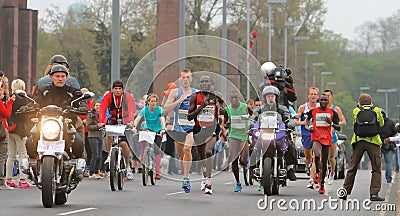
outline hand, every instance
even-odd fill
[[[106,124],[102,123],[98,123],[97,126],[100,128],[104,126]]]
[[[182,93],[182,95],[179,99],[178,101],[181,103],[189,96],[192,94],[191,93],[184,95]]]
[[[137,130],[136,127],[133,127],[132,130],[133,133],[136,134],[139,132]]]
[[[132,128],[136,127],[134,125],[134,121],[131,121],[127,124]]]
[[[331,119],[329,117],[325,117],[325,121],[329,124],[331,125],[332,123]]]
[[[228,121],[224,126],[225,130],[226,129],[230,128],[230,123]]]
[[[15,93],[14,95],[13,93],[10,98],[11,99],[14,101],[15,101],[16,97]]]
[[[162,129],[160,132],[160,134],[162,137],[165,133],[166,132],[165,129]]]
[[[389,138],[385,138],[384,141],[384,143],[387,143],[391,140]]]

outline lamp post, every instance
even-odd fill
[[[368,86],[363,86],[365,87],[360,87],[360,94],[364,93],[362,92],[365,91],[369,91],[370,89],[370,87]]]
[[[325,63],[323,62],[317,62],[319,63],[315,63],[314,62],[313,67],[321,67],[325,66]],[[316,84],[316,80],[315,73],[313,73],[313,78],[312,76],[313,84],[311,85],[315,86]]]
[[[336,86],[337,83],[335,82],[327,82],[326,85],[329,86]]]
[[[326,76],[331,75],[334,73],[330,71],[321,71],[320,75],[321,73],[321,89],[323,92],[324,88],[324,84],[323,77]]]
[[[271,36],[272,30],[272,15],[271,17],[272,11],[272,4],[275,4],[286,3],[286,0],[267,0],[268,8],[268,26],[269,24],[268,31],[268,61],[272,62],[272,51],[271,47],[272,41],[272,34]]]
[[[300,25],[300,23],[298,22],[286,22],[285,25],[285,32],[284,36],[285,35],[284,54],[284,66],[287,67],[287,54],[288,48],[287,31],[288,27],[295,27]]]
[[[112,35],[111,66],[111,80],[110,78],[111,86],[113,82],[120,79],[120,20],[119,16],[120,4],[119,0],[113,0],[112,3]]]
[[[298,70],[297,57],[297,41],[302,41],[309,40],[309,36],[296,36],[298,37],[294,37],[294,55],[295,67],[294,67],[296,72],[298,71],[297,68]]]
[[[308,55],[315,55],[320,54],[316,51],[308,51],[304,53],[306,54],[305,58],[305,90],[307,93],[308,89]]]
[[[377,92],[380,93],[385,93],[385,102],[386,110],[385,108],[387,116],[388,118],[389,116],[389,109],[388,102],[389,102],[388,98],[388,94],[391,93],[397,92],[397,89],[393,89],[395,88],[391,89],[377,89]]]

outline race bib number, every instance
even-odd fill
[[[195,121],[194,120],[188,121],[187,117],[188,113],[188,110],[185,110],[179,109],[178,114],[178,124],[182,126],[193,126],[195,125]]]
[[[215,107],[213,106],[205,106],[201,111],[199,115],[198,113],[197,120],[200,122],[213,122],[214,120]]]
[[[241,116],[232,116],[231,119],[231,128],[240,129],[245,129],[247,124],[248,120],[242,119]]]
[[[330,126],[330,124],[329,124],[325,121],[326,117],[330,118],[330,114],[328,113],[317,113],[316,116],[316,126]]]

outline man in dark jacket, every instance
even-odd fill
[[[386,165],[385,174],[386,179],[387,183],[391,183],[392,181],[392,162],[395,145],[395,143],[390,141],[386,143],[384,143],[385,138],[391,137],[396,135],[396,129],[395,124],[391,119],[386,116],[386,114],[385,110],[381,109],[381,111],[384,121],[384,125],[380,129],[380,137],[383,143],[381,149],[384,160]]]

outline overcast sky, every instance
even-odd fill
[[[325,0],[327,3],[328,12],[325,18],[325,28],[340,34],[349,39],[354,39],[356,35],[354,31],[356,27],[367,21],[374,21],[380,18],[388,17],[396,11],[400,9],[400,0]],[[28,0],[28,8],[39,10],[39,17],[45,14],[42,11],[50,6],[50,4],[57,5],[68,5],[76,2],[79,0],[54,0],[50,1],[34,0]],[[68,7],[59,7],[63,9]]]

